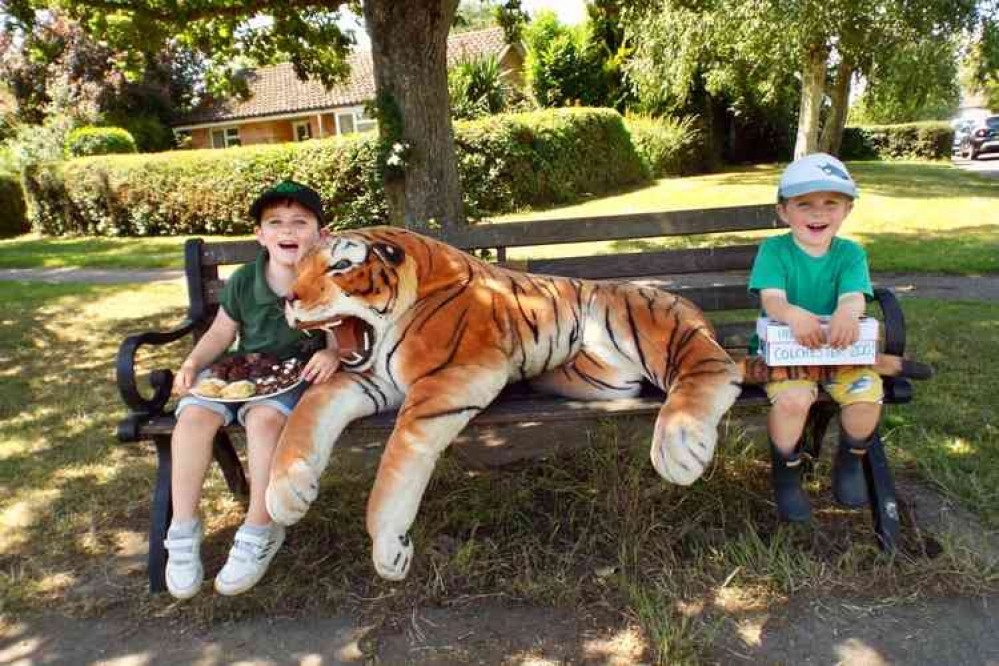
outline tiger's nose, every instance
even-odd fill
[[[289,305],[294,303],[298,298],[294,291],[289,291],[284,298],[285,304]]]

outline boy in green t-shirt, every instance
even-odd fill
[[[275,396],[242,403],[220,403],[188,394],[200,374],[238,339],[237,353],[269,352],[282,359],[307,356],[304,333],[289,327],[284,315],[284,297],[294,284],[296,263],[320,239],[323,214],[320,197],[313,189],[285,180],[259,195],[249,211],[255,222],[255,233],[262,250],[254,263],[240,267],[224,285],[216,318],[175,374],[174,392],[183,396],[176,409],[177,423],[172,436],[172,520],[165,543],[169,554],[166,572],[167,587],[173,596],[182,599],[193,597],[200,589],[204,574],[199,551],[204,532],[197,513],[205,475],[212,458],[213,440],[219,429],[237,419],[246,429],[250,495],[245,522],[238,530],[227,561],[215,579],[215,588],[220,594],[233,595],[248,590],[260,580],[283,542],[285,528],[271,521],[264,502],[272,455],[286,420],[308,384]],[[340,365],[335,349],[318,350],[306,361],[301,375],[307,382],[320,383],[329,379]]]
[[[836,236],[857,198],[857,188],[842,162],[827,154],[815,153],[793,162],[783,173],[779,184],[777,214],[790,228],[789,234],[768,238],[760,246],[749,280],[749,290],[759,293],[765,316],[788,324],[797,342],[812,349],[827,344],[840,349],[855,343],[859,334],[859,319],[865,312],[866,298],[873,296],[865,250],[858,244]],[[881,378],[869,368],[845,369],[823,387],[840,406],[841,443],[834,457],[832,486],[836,500],[853,508],[868,503],[861,458],[876,439],[883,395]],[[768,431],[771,443],[772,479],[779,518],[786,521],[803,522],[810,520],[809,502],[801,486],[799,442],[811,407],[817,397],[817,384],[806,379],[768,383],[766,390],[772,405],[768,418]],[[829,316],[828,340],[821,329],[819,316]]]

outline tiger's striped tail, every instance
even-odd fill
[[[760,356],[747,356],[739,361],[738,365],[743,377],[742,384],[747,385],[762,385],[770,382],[789,380],[807,380],[819,382],[829,382],[840,370],[862,367],[870,367],[880,375],[890,377],[905,377],[917,380],[930,379],[935,374],[929,365],[897,356],[879,353],[876,362],[873,366],[848,366],[844,365],[820,366],[788,366],[784,367],[768,366]]]

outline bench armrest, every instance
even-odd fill
[[[134,414],[150,417],[161,414],[163,409],[170,397],[173,379],[172,371],[165,369],[151,371],[149,381],[154,390],[154,394],[151,400],[144,399],[138,390],[135,369],[135,360],[138,349],[144,345],[164,345],[190,335],[196,329],[196,322],[187,320],[178,327],[166,332],[147,332],[130,336],[121,344],[117,353],[115,365],[118,390],[124,402]]]
[[[883,314],[885,340],[884,353],[899,356],[904,354],[906,343],[906,334],[904,313],[892,289],[880,287],[874,289],[874,300],[878,303]]]

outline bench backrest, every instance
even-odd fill
[[[481,224],[436,237],[467,251],[490,249],[499,263],[529,272],[596,279],[625,279],[666,277],[682,274],[749,271],[756,253],[756,243],[691,249],[654,250],[622,254],[513,261],[506,256],[509,248],[615,240],[630,240],[764,230],[779,227],[772,204],[762,205],[522,222]],[[191,305],[190,314],[193,320],[210,321],[217,307],[224,281],[219,274],[219,267],[247,263],[257,256],[260,247],[256,241],[228,241],[207,243],[195,238],[185,247],[187,280]],[[744,279],[725,285],[685,289],[681,293],[707,311],[755,308],[759,302],[747,292]]]

